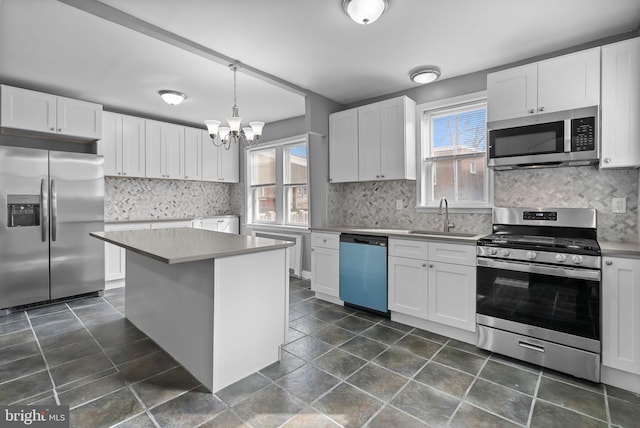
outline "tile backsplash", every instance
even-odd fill
[[[109,222],[118,221],[139,221],[207,217],[219,215],[242,215],[242,184],[219,183],[199,181],[167,180],[161,180],[138,178],[105,177],[105,221]]]
[[[638,171],[626,169],[618,170],[599,170],[594,166],[585,166],[496,172],[494,176],[494,206],[542,207],[568,207],[595,208],[598,212],[598,239],[618,241],[638,241]],[[443,223],[442,217],[434,213],[423,213],[415,211],[416,197],[416,181],[386,181],[379,182],[329,184],[328,207],[328,223],[335,225],[360,225],[370,227],[389,227],[413,229],[441,230]],[[489,233],[491,229],[491,214],[450,214],[450,220],[455,223],[455,231],[466,232]],[[625,197],[628,211],[624,214],[612,214],[611,201],[612,197]],[[403,200],[403,210],[396,210],[395,200]]]

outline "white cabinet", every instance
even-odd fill
[[[388,292],[389,310],[469,331],[475,332],[476,273],[475,260],[475,245],[470,245],[414,240],[389,239],[388,276]]]
[[[125,279],[126,269],[126,250],[123,248],[109,243],[105,243],[105,282],[120,280]],[[129,223],[127,224],[105,224],[105,231],[139,230],[151,228],[149,223]]]
[[[191,180],[202,180],[202,129],[185,127],[184,148],[184,179]]]
[[[145,120],[141,118],[108,112],[103,112],[103,132],[102,139],[100,143],[104,157],[104,175],[111,176],[145,177]]]
[[[102,105],[73,99],[4,85],[0,85],[1,95],[1,112],[0,123],[2,127],[82,138],[97,140],[102,137]]]
[[[184,176],[184,127],[168,123],[150,120],[145,120],[145,127],[146,155],[146,177],[151,178],[161,178],[182,179]]]
[[[175,228],[179,228],[192,227],[192,220],[171,220],[169,221],[159,221],[151,223],[151,229],[158,229]]]
[[[227,151],[224,147],[218,147],[214,146],[207,131],[201,131],[202,147],[202,180],[207,181],[212,181],[234,183],[239,183],[239,144],[232,143]]]
[[[334,183],[339,182],[408,179],[416,179],[415,160],[415,101],[403,96],[336,113],[330,115],[330,181]]]
[[[595,48],[550,59],[536,63],[488,74],[487,79],[488,107],[488,122],[546,113],[599,105],[600,97],[600,48]]]
[[[329,181],[333,183],[358,181],[358,109],[352,109],[334,113],[329,116],[329,156],[330,176]]]
[[[602,284],[602,365],[640,376],[640,260],[615,257],[603,257]]]
[[[193,223],[193,227],[196,228],[215,231],[221,232],[239,234],[239,221],[238,217],[234,216],[218,216],[216,217],[205,218],[194,220]]]
[[[601,146],[601,155],[600,168],[636,167],[640,166],[640,102],[640,38],[634,38],[602,47],[602,57]]]
[[[334,298],[339,300],[339,234],[311,232],[311,237],[312,242],[311,251],[311,290]]]

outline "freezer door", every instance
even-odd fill
[[[48,177],[48,151],[9,147],[0,147],[0,309],[49,300],[49,245],[47,215]]]
[[[102,290],[104,289],[104,242],[88,236],[90,232],[104,230],[104,188],[103,157],[87,154],[50,151],[50,191],[51,195],[50,216],[51,243],[50,244],[51,298],[55,299]]]

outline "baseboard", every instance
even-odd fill
[[[476,333],[454,327],[448,326],[401,313],[391,311],[391,320],[403,324],[418,328],[457,340],[474,345],[477,345],[477,338]]]
[[[122,278],[120,279],[108,281],[105,282],[105,290],[120,288],[125,286],[125,280],[126,279]]]
[[[331,296],[326,294],[320,293],[316,291],[314,296],[318,299],[325,301],[342,306],[344,306],[344,302],[337,297]]]
[[[605,384],[613,386],[633,392],[640,395],[640,375],[635,374],[623,371],[610,367],[602,366],[601,375],[601,382]]]
[[[302,270],[302,278],[308,280],[312,279],[311,278],[311,273],[310,271]]]

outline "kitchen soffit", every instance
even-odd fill
[[[355,25],[342,11],[339,0],[333,2],[310,0],[245,0],[183,0],[179,2],[164,0],[84,0],[78,3],[107,5],[250,67],[259,74],[239,74],[238,101],[243,105],[243,115],[270,121],[304,114],[304,98],[300,94],[261,80],[259,73],[265,73],[297,88],[314,92],[341,103],[348,103],[415,87],[407,78],[407,70],[426,64],[440,64],[445,79],[518,61],[638,29],[640,4],[637,0],[577,0],[522,2],[507,0],[488,0],[483,2],[414,0],[394,1],[379,21],[367,26]],[[42,85],[110,106],[137,105],[153,114],[198,123],[205,117],[225,117],[232,96],[227,64],[211,61],[53,0],[0,0],[0,78],[9,83],[23,82]],[[190,99],[178,109],[164,105],[158,106],[157,90],[168,88],[188,93]],[[127,97],[116,88],[123,84],[134,92]]]

